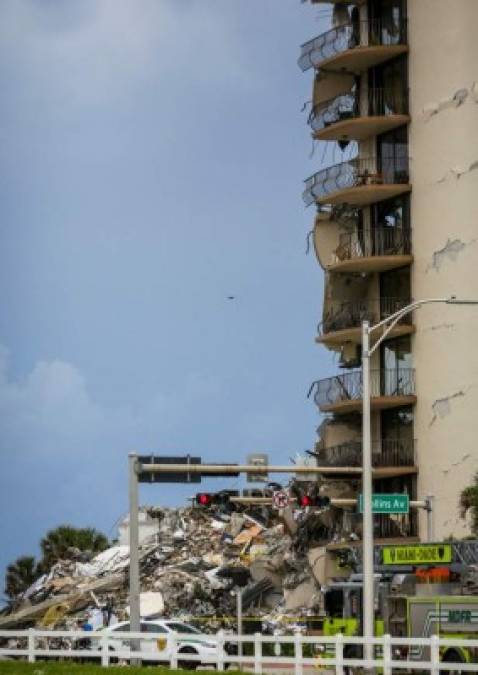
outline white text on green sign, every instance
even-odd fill
[[[397,493],[399,494],[374,494],[372,497],[372,509],[373,513],[404,514],[408,514],[409,510],[409,496],[406,494]],[[363,513],[363,496],[359,494],[359,512]]]

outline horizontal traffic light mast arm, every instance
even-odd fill
[[[323,467],[318,466],[290,465],[237,465],[177,464],[144,464],[138,463],[137,468],[137,472],[164,473],[169,473],[186,472],[190,474],[222,474],[253,473],[257,474],[280,473],[309,474],[337,474],[337,468],[329,466]],[[362,473],[362,467],[340,467],[340,474],[354,474],[358,475]]]
[[[265,505],[271,505],[273,502],[272,498],[268,497],[230,497],[229,501],[233,503]],[[350,498],[330,498],[330,505],[340,508],[355,506],[358,504],[358,499]],[[411,508],[428,508],[428,502],[423,500],[417,500],[415,501],[410,501],[409,504]],[[290,502],[296,502],[297,498],[290,498]]]

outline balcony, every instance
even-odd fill
[[[373,136],[392,130],[410,122],[407,96],[389,89],[371,88],[368,92],[365,104],[361,104],[358,95],[350,93],[337,96],[314,107],[309,115],[309,123],[313,131],[313,137],[318,140],[329,141],[353,140],[361,141]]]
[[[418,537],[418,515],[416,510],[411,510],[409,514],[376,514],[373,516],[374,526],[374,539],[376,544],[383,540],[397,539],[399,544],[402,538]],[[350,529],[361,537],[363,522],[363,515],[358,513],[350,514]]]
[[[375,478],[385,478],[416,474],[417,470],[413,442],[400,439],[383,439],[372,443],[372,464]],[[337,477],[341,476],[341,467],[362,467],[362,441],[348,441],[335,446],[323,449],[316,453],[318,465],[337,468]]]
[[[329,413],[343,414],[351,412],[359,412],[362,408],[362,369],[314,382],[309,391],[309,396],[314,392],[314,400],[321,413]],[[379,410],[416,404],[414,369],[402,368],[404,369],[393,369],[371,370],[370,378],[371,410]]]
[[[318,326],[319,336],[315,339],[318,343],[333,347],[342,345],[347,342],[361,344],[361,326],[363,321],[368,320],[372,325],[386,318],[409,304],[411,299],[393,298],[382,298],[371,300],[339,301],[330,301],[324,314],[323,320]],[[387,337],[390,339],[413,333],[414,327],[409,313],[391,330]],[[378,332],[377,338],[382,333]]]
[[[308,206],[315,202],[319,204],[341,204],[346,203],[353,206],[364,206],[377,202],[392,198],[411,191],[411,186],[409,182],[408,161],[407,157],[384,159],[379,167],[375,158],[356,158],[324,169],[314,174],[305,180],[305,189],[303,193],[304,202]]]
[[[327,271],[350,273],[367,273],[382,272],[405,266],[412,263],[410,230],[399,227],[379,226],[373,228],[368,232],[364,230],[344,233],[339,234],[339,243],[332,256],[332,262],[326,266]]]
[[[374,19],[340,25],[308,41],[301,46],[301,52],[298,62],[300,68],[304,71],[313,68],[324,70],[360,73],[408,51],[407,40],[407,25],[405,20]]]

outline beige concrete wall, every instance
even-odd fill
[[[408,0],[410,54],[409,73],[411,114],[410,141],[412,196],[411,208],[414,262],[412,269],[412,295],[416,299],[451,295],[478,298],[478,87],[472,83],[478,82],[478,0]],[[416,407],[415,426],[419,467],[418,496],[435,495],[435,505],[436,537],[465,534],[464,522],[459,519],[457,504],[461,489],[470,483],[478,465],[478,307],[455,307],[433,304],[416,312],[415,321],[417,329],[413,342],[413,355],[416,372],[418,402]],[[423,519],[420,524],[421,533],[426,532]]]
[[[345,423],[342,424],[335,422],[336,423],[324,425],[321,430],[321,437],[324,443],[324,448],[331,448],[350,441],[361,441],[361,429],[349,424]]]

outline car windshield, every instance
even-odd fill
[[[193,627],[189,625],[183,623],[177,622],[168,622],[167,626],[172,630],[180,633],[195,634],[201,633],[200,631]]]

